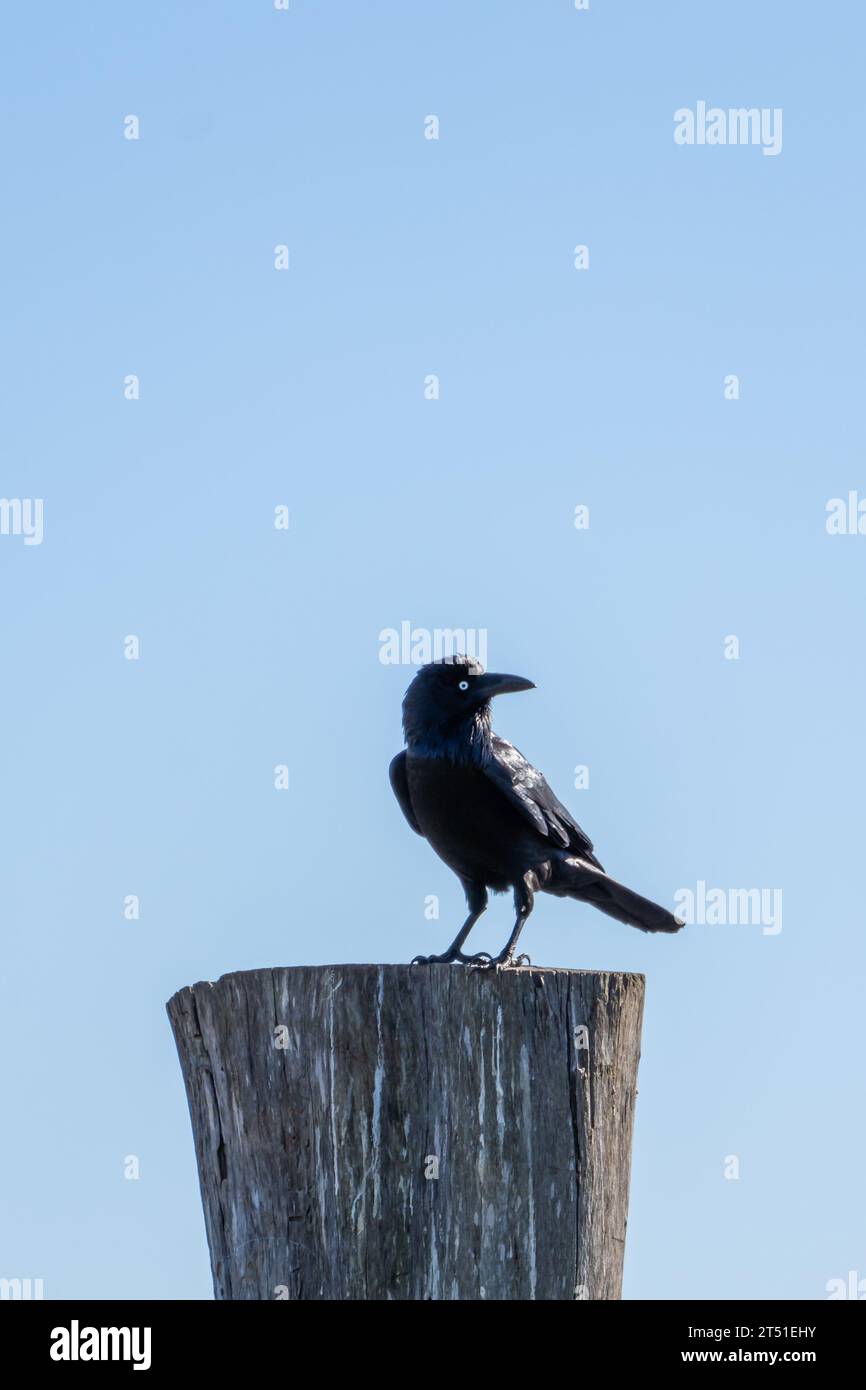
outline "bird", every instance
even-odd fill
[[[469,912],[451,946],[441,955],[416,956],[412,965],[463,964],[481,968],[506,968],[530,963],[527,956],[516,956],[517,941],[531,912],[537,891],[586,902],[617,920],[647,932],[676,933],[685,923],[668,911],[609,876],[596,855],[591,841],[542,776],[512,744],[492,731],[491,700],[499,695],[535,689],[534,682],[514,675],[486,672],[477,658],[458,653],[421,665],[406,691],[401,711],[406,748],[390,761],[389,781],[406,820],[460,879]],[[495,957],[486,952],[468,955],[462,949],[470,932],[488,906],[488,890],[502,892],[513,891],[516,920],[506,945]]]

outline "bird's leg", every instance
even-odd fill
[[[514,901],[517,914],[515,924],[508,942],[499,955],[491,959],[484,960],[477,957],[473,959],[482,968],[518,965],[522,963],[530,964],[529,957],[514,958],[516,944],[522,930],[534,906],[534,891],[538,884],[531,869],[514,886]]]
[[[462,955],[461,948],[469,933],[488,905],[488,894],[485,886],[472,881],[462,880],[469,908],[469,914],[451,945],[443,955],[417,956],[413,959],[412,964],[450,963],[456,961],[465,963],[470,959]]]

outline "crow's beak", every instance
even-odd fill
[[[534,689],[535,685],[532,681],[513,675],[493,673],[489,673],[479,677],[474,684],[474,689],[477,695],[484,699],[489,699],[495,696],[506,693],[514,693]]]

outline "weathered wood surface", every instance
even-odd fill
[[[188,1092],[216,1299],[617,1299],[620,1295],[644,987],[641,975],[526,968],[491,973],[458,966],[341,966],[265,969],[235,974],[180,990],[167,1004]]]

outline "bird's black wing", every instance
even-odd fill
[[[493,758],[485,764],[485,773],[539,833],[560,847],[570,849],[601,870],[602,866],[594,854],[592,842],[552,791],[543,775],[527,761],[519,751],[507,741],[494,734],[492,741]]]
[[[406,754],[405,750],[394,757],[389,767],[389,776],[392,788],[406,819],[413,830],[420,835],[424,835],[416,819],[410,800],[406,767]]]

